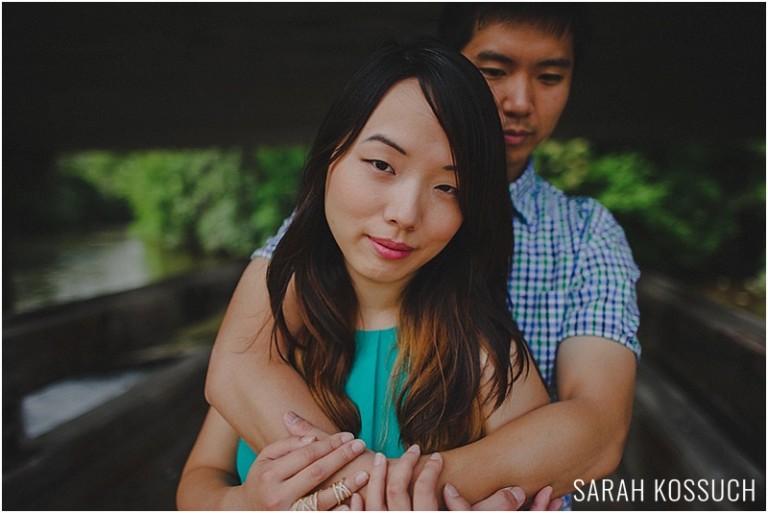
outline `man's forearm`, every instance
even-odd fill
[[[264,362],[265,358],[245,354],[240,356],[242,360],[253,358],[259,360],[258,364],[242,362],[243,370],[235,370],[216,376],[209,376],[209,383],[207,389],[209,401],[251,447],[256,452],[266,445],[286,436],[286,430],[282,418],[288,410],[297,412],[327,433],[334,433],[339,430],[322,411],[314,400],[307,386],[296,371],[283,362]]]
[[[238,284],[223,321],[212,352],[205,390],[207,400],[255,451],[285,436],[286,432],[282,420],[283,415],[290,410],[296,411],[329,433],[339,431],[316,404],[308,388],[298,373],[282,360],[272,347],[271,332],[274,321],[270,310],[266,279],[268,261],[256,258],[249,264]]]
[[[573,480],[581,478],[586,480],[601,477],[611,472],[618,462],[616,452],[617,447],[623,446],[623,440],[616,443],[604,443],[603,439],[612,436],[595,436],[602,430],[600,426],[600,413],[582,405],[577,401],[564,401],[543,406],[512,421],[493,433],[474,443],[444,452],[445,465],[441,478],[441,484],[452,483],[472,504],[499,489],[514,485],[524,489],[527,497],[532,497],[537,492],[549,484],[554,490],[553,497],[559,497],[573,490]]]
[[[538,408],[509,422],[478,442],[444,453],[445,467],[442,478],[458,487],[469,485],[459,490],[472,502],[503,486],[515,485],[524,488],[528,497],[548,484],[552,486],[556,497],[573,490],[574,479],[590,480],[604,477],[618,466],[629,429],[636,371],[636,356],[625,347],[607,339],[583,336],[566,339],[559,345],[557,369],[558,392],[561,400]]]
[[[558,380],[561,402],[543,406],[508,423],[478,442],[446,452],[442,483],[450,482],[473,503],[506,486],[519,485],[530,496],[548,484],[553,486],[556,496],[571,490],[575,479],[597,478],[611,472],[619,462],[629,424],[634,380],[635,359],[632,353],[614,343],[593,337],[580,337],[566,340],[561,344],[558,357]],[[327,433],[339,431],[315,402],[306,384],[295,370],[270,351],[270,315],[265,283],[266,263],[253,261],[243,276],[227,312],[213,351],[206,389],[207,399],[257,453],[265,445],[286,435],[282,416],[292,409]]]

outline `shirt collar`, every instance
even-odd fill
[[[535,200],[536,176],[534,168],[534,161],[532,157],[528,162],[524,171],[518,178],[509,185],[509,191],[514,210],[525,224],[530,224],[535,221],[537,208]]]

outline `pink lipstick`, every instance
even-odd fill
[[[390,240],[391,239],[382,239],[369,236],[369,238],[375,251],[383,258],[389,260],[397,260],[402,259],[410,255],[414,248],[411,247],[406,244]]]

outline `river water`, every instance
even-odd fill
[[[172,252],[146,244],[131,234],[127,227],[114,227],[76,234],[64,234],[13,241],[11,250],[13,266],[3,272],[10,272],[14,299],[13,312],[22,313],[51,305],[90,298],[139,287],[204,266],[212,261],[181,252]],[[24,397],[22,401],[22,418],[24,435],[29,438],[37,437],[129,390],[146,376],[147,369],[133,368],[104,374],[77,376],[53,383]],[[4,311],[11,311],[4,296]]]
[[[13,311],[19,313],[50,305],[89,298],[139,287],[203,266],[210,261],[182,252],[173,252],[147,244],[131,234],[127,227],[112,227],[83,233],[65,234],[31,238],[13,241],[11,276],[13,291]],[[4,304],[4,310],[8,311],[10,306]]]

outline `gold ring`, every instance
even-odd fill
[[[318,509],[317,499],[318,491],[311,494],[298,499],[293,504],[290,509],[292,511],[317,511]]]
[[[344,483],[344,479],[336,482],[331,485],[332,490],[334,494],[336,501],[336,506],[341,505],[345,500],[349,499],[352,495],[351,491]]]

